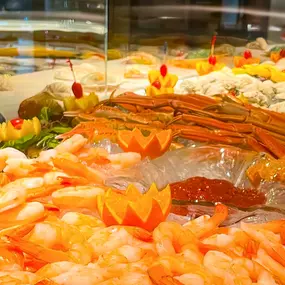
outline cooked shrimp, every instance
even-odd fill
[[[246,223],[241,223],[241,226],[244,231],[255,240],[260,243],[259,247],[265,249],[268,255],[272,258],[277,261],[284,266],[285,266],[285,251],[284,247],[281,243],[281,236],[270,231],[261,229],[256,229],[256,227],[251,227],[253,226]]]
[[[285,267],[283,266],[279,263],[269,256],[265,250],[261,248],[259,248],[257,253],[257,257],[256,261],[260,263],[262,265],[267,269],[269,270],[269,271],[273,276],[278,278],[282,283],[283,285],[285,282]]]
[[[79,160],[76,155],[73,154],[68,152],[59,152],[55,150],[57,149],[50,149],[52,150],[47,150],[40,152],[39,156],[36,160],[37,162],[42,163],[47,163],[51,164],[51,161],[55,158],[64,158],[73,161],[78,162]]]
[[[126,272],[121,274],[116,277],[109,279],[103,282],[97,283],[99,285],[131,285],[135,284],[144,285],[152,285],[152,283],[148,275],[142,272]]]
[[[128,245],[125,245],[112,251],[108,253],[101,255],[99,261],[98,259],[98,264],[101,265],[108,266],[112,264],[121,263],[128,263],[137,262],[143,259],[154,260],[154,259],[157,255],[154,250],[144,249]]]
[[[221,252],[217,251],[209,251],[204,258],[204,264],[207,269],[213,274],[218,277],[227,280],[227,283],[232,284],[252,284],[252,280],[258,280],[260,275],[263,274],[266,269],[256,262],[252,260],[245,258],[233,258]]]
[[[68,187],[61,189],[58,190],[52,193],[52,200],[54,204],[61,208],[70,208],[74,209],[79,208],[84,208],[92,210],[96,210],[97,206],[97,199],[98,195],[101,195],[105,193],[105,189],[93,186],[76,186],[74,187]],[[76,201],[76,203],[73,202]]]
[[[182,226],[186,227],[190,227],[188,228],[195,227],[199,227],[203,228],[205,222],[209,220],[210,218],[210,216],[208,215],[202,215],[195,219],[191,220],[187,222]]]
[[[27,158],[25,154],[18,150],[10,147],[6,147],[8,148],[1,149],[0,152],[0,172],[1,170],[2,172],[6,165],[6,161],[9,159],[13,158],[18,159],[25,159]]]
[[[59,285],[59,284],[49,279],[44,279],[40,281],[39,281],[33,285]]]
[[[84,266],[82,265],[71,262],[65,261],[61,261],[63,262],[58,262],[50,263],[44,266],[36,272],[36,275],[39,276],[40,279],[46,279],[44,278],[51,279],[61,274],[65,273],[69,271],[75,271],[79,269],[84,268]]]
[[[85,237],[87,239],[91,237],[95,232],[97,230],[101,228],[105,228],[106,227],[104,223],[99,219],[93,216],[87,215],[81,213],[75,212],[68,212],[60,219],[64,222],[71,225],[76,226]]]
[[[106,157],[109,155],[108,151],[102,148],[94,148],[90,147],[88,148],[83,148],[77,153],[76,154],[78,158],[81,162],[83,162],[89,166],[95,163],[101,165],[110,163],[110,160]]]
[[[259,229],[252,225],[247,223],[242,222],[241,225],[241,229],[245,231],[251,238],[261,243],[261,242],[265,242],[269,241],[275,243],[281,243],[280,235],[274,233],[268,230],[264,229]]]
[[[244,270],[246,271],[249,277],[253,280],[258,280],[259,276],[265,272],[266,270],[265,268],[258,263],[253,260],[249,260],[251,259],[241,257],[241,258],[232,259],[234,260],[231,263],[231,270],[235,271],[236,272],[241,272]]]
[[[89,263],[92,259],[92,251],[90,246],[82,234],[76,227],[67,224],[55,217],[51,217],[47,220],[36,224],[33,230],[23,239],[12,237],[9,238],[14,246],[26,253],[38,259],[46,262],[67,261],[71,261],[76,263],[85,264]]]
[[[6,228],[18,225],[24,225],[35,222],[41,219],[45,216],[45,210],[44,206],[40,203],[36,202],[28,202],[30,203],[25,203],[15,208],[0,213],[0,228]]]
[[[127,168],[136,164],[140,162],[141,160],[141,155],[137,153],[131,152],[126,152],[128,153],[109,154],[107,157],[107,158],[111,163],[113,167],[118,168]]]
[[[15,250],[10,246],[6,244],[1,242],[0,245],[0,271],[20,271],[24,269],[24,257],[22,253]]]
[[[221,224],[225,221],[228,215],[228,209],[225,205],[221,204],[217,204],[215,208],[215,210],[214,214],[211,218],[207,219],[206,219],[202,222],[203,226],[201,228],[200,223],[194,224],[194,222],[189,224],[184,227],[188,229],[196,236],[196,237],[201,238],[212,232],[214,230]]]
[[[206,269],[212,274],[222,279],[224,279],[226,274],[230,268],[231,264],[231,263],[233,259],[224,253],[217,251],[208,251],[204,257],[204,259],[203,263]]]
[[[60,184],[61,182],[60,178],[63,177],[63,178],[65,177],[69,177],[66,173],[57,171],[52,171],[54,172],[50,172],[46,173],[43,177],[45,186],[46,185],[49,185]]]
[[[10,272],[4,271],[0,271],[0,284],[5,285],[22,285],[27,284],[25,285],[35,284],[37,280],[37,276],[34,274],[30,272],[24,271],[14,271]]]
[[[61,185],[61,177],[67,177],[66,173],[60,172],[48,172],[43,175],[43,177],[23,178],[26,179],[26,183],[23,182],[27,195],[27,201],[31,201],[31,200],[35,201],[40,201],[49,200],[51,194],[55,191],[59,189],[65,187]],[[19,181],[20,181],[20,179],[19,179],[14,182]]]
[[[27,197],[30,189],[41,187],[42,187],[44,182],[43,178],[37,177],[34,177],[30,178],[24,178],[18,179],[7,184],[1,188],[0,189],[0,213],[12,209],[25,203]]]
[[[83,146],[87,144],[88,140],[81,135],[79,134],[75,134],[70,138],[62,142],[57,146],[55,147],[55,151],[58,153],[64,153],[66,152],[71,153],[75,153],[80,150]]]
[[[39,192],[42,188],[44,184],[44,182],[43,178],[39,177],[34,177],[30,178],[24,178],[18,179],[7,184],[1,188],[0,189],[0,213],[7,210],[12,209],[23,204],[30,195],[34,196],[33,195],[34,190],[35,188],[35,192]]]
[[[272,232],[276,234],[280,234],[283,229],[284,229],[285,225],[285,220],[276,220],[265,223],[256,225],[254,224],[251,225],[251,228],[258,230],[266,230]]]
[[[197,275],[205,282],[202,284],[221,284],[219,278],[214,277],[211,273],[207,272],[206,268],[202,265],[196,264],[191,262],[187,262],[182,258],[178,256],[162,256],[148,269],[148,273],[153,283],[158,285],[163,284],[169,284],[164,282],[168,281],[170,285],[171,284],[170,280],[172,280],[175,285],[177,283],[173,277],[182,275],[190,273]]]
[[[169,255],[173,255],[178,252],[182,252],[186,250],[189,251],[187,256],[192,255],[196,260],[194,261],[200,263],[203,257],[201,253],[199,252],[198,247],[198,241],[191,231],[183,227],[176,223],[172,222],[161,222],[156,228],[153,232],[153,236],[156,246],[157,251],[160,256]]]
[[[64,261],[59,261],[61,262],[56,262],[47,264],[37,271],[36,274],[39,278],[40,280],[44,279],[48,279],[52,280],[53,278],[70,271],[74,272],[79,270],[85,268],[85,266],[80,264],[72,263],[74,262]]]
[[[91,183],[103,184],[102,183],[104,179],[102,173],[79,162],[75,162],[67,159],[65,158],[55,158],[54,160],[53,158],[53,163],[56,168],[60,169],[70,176],[80,176],[87,179]]]
[[[0,187],[2,187],[11,182],[11,181],[8,175],[4,173],[0,173]]]
[[[132,227],[114,226],[109,227],[97,230],[93,235],[88,241],[91,245],[93,249],[94,254],[98,257],[104,253],[109,252],[125,245],[130,245],[135,246],[146,249],[154,249],[154,244],[147,241],[151,241],[152,237],[151,233],[148,232],[140,228]]]
[[[104,281],[103,271],[98,268],[92,268],[85,266],[73,266],[72,268],[67,271],[50,278],[51,279],[55,282],[60,285],[77,285],[81,284],[88,285],[94,285],[99,283],[100,282]]]
[[[269,272],[265,271],[263,271],[259,276],[256,284],[259,285],[278,285],[278,283],[276,283],[274,278]]]
[[[0,213],[2,213],[8,210],[12,209],[21,205],[26,202],[27,193],[25,190],[25,189],[19,187],[6,190],[3,186],[1,189],[0,187]]]
[[[30,170],[31,172],[34,168],[33,164],[34,166],[35,161],[31,159],[25,158],[11,158],[6,160],[6,165],[4,169],[3,170],[4,173],[12,174],[16,177],[25,177],[29,174]]]
[[[204,239],[203,240],[203,244],[206,244],[215,246],[218,248],[230,249],[235,253],[241,256],[244,254],[250,254],[250,252],[251,248],[248,246],[252,245],[251,242],[253,242],[249,236],[243,231],[239,229],[235,228],[222,228],[221,234],[214,234]]]
[[[182,274],[184,275],[174,277],[174,279],[179,281],[181,283],[179,284],[190,285],[204,285],[204,281],[202,277],[196,274],[188,273],[186,274]]]
[[[55,149],[51,149],[49,150],[45,150],[40,152],[38,158],[36,160],[42,163],[48,163],[53,159],[51,158],[55,158],[57,155],[57,151]]]
[[[40,187],[44,185],[44,181],[43,178],[39,177],[32,177],[30,178],[21,178],[11,182],[3,187],[1,188],[4,190],[16,190],[14,189],[19,188],[30,189]]]

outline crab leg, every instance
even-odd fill
[[[268,130],[282,135],[285,136],[285,129],[283,126],[282,128],[282,123],[280,121],[280,127],[272,123],[268,123],[257,120],[250,117],[249,116],[246,120],[246,122],[250,123],[257,127]]]
[[[203,142],[217,142],[224,143],[232,145],[236,145],[245,144],[246,140],[247,139],[235,136],[232,136],[232,137],[228,135],[228,132],[224,133],[222,132],[224,131],[212,131],[207,129],[203,129],[203,131],[199,130],[197,130],[194,126],[191,130],[190,128],[179,130],[181,131],[177,131],[176,135],[180,137],[186,138],[188,139],[195,140]]]
[[[159,99],[174,100],[178,100],[184,102],[192,103],[196,103],[197,105],[203,107],[201,106],[207,107],[205,106],[216,104],[217,102],[218,101],[210,97],[201,95],[193,94],[180,95],[176,94],[163,94],[150,97],[143,97],[140,95],[131,92],[127,92],[123,94],[118,96],[117,98],[122,98],[120,97],[126,98],[143,99],[141,98],[150,99]]]
[[[281,158],[285,157],[285,145],[284,145],[279,141],[275,138],[273,137],[267,132],[259,128],[256,128],[255,130],[255,134],[257,135],[260,140],[266,147],[268,149],[275,155],[279,158]]]
[[[230,137],[245,138],[245,134],[240,133],[231,131],[214,129],[212,130],[199,126],[186,125],[174,124],[173,125],[169,125],[168,128],[173,130],[173,131],[178,133],[182,131],[186,133],[187,131],[191,132],[192,131],[199,132],[203,133],[209,131],[214,134],[225,137],[229,136]]]
[[[251,149],[257,152],[269,153],[268,152],[268,150],[253,137],[252,136],[248,136],[246,140],[247,141],[247,145],[250,146]]]
[[[212,118],[206,118],[192,115],[188,114],[184,114],[182,115],[177,116],[168,124],[172,124],[174,122],[181,121],[179,120],[189,123],[195,123],[202,126],[215,128],[225,130],[236,132],[246,133],[250,133],[254,130],[251,124],[234,123],[234,124],[230,123],[226,123]]]

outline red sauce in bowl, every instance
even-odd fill
[[[266,198],[264,194],[255,189],[241,189],[236,187],[231,183],[225,180],[215,179],[209,179],[202,177],[193,177],[181,182],[177,182],[170,184],[172,194],[172,198],[176,200],[193,201],[220,202],[243,208],[246,208],[251,206],[262,205],[266,203]]]

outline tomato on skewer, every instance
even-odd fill
[[[24,120],[20,118],[16,118],[10,121],[14,128],[17,129],[21,129],[24,122]]]

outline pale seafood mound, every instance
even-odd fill
[[[262,81],[247,74],[237,75],[233,74],[231,70],[227,67],[220,71],[214,72],[204,76],[190,78],[183,81],[176,89],[176,93],[181,94],[189,94],[194,93],[207,96],[213,96],[219,94],[227,94],[232,91],[235,92],[236,96],[243,98],[250,103],[256,106],[270,109],[274,111],[285,112],[285,82],[275,83],[270,80]]]

